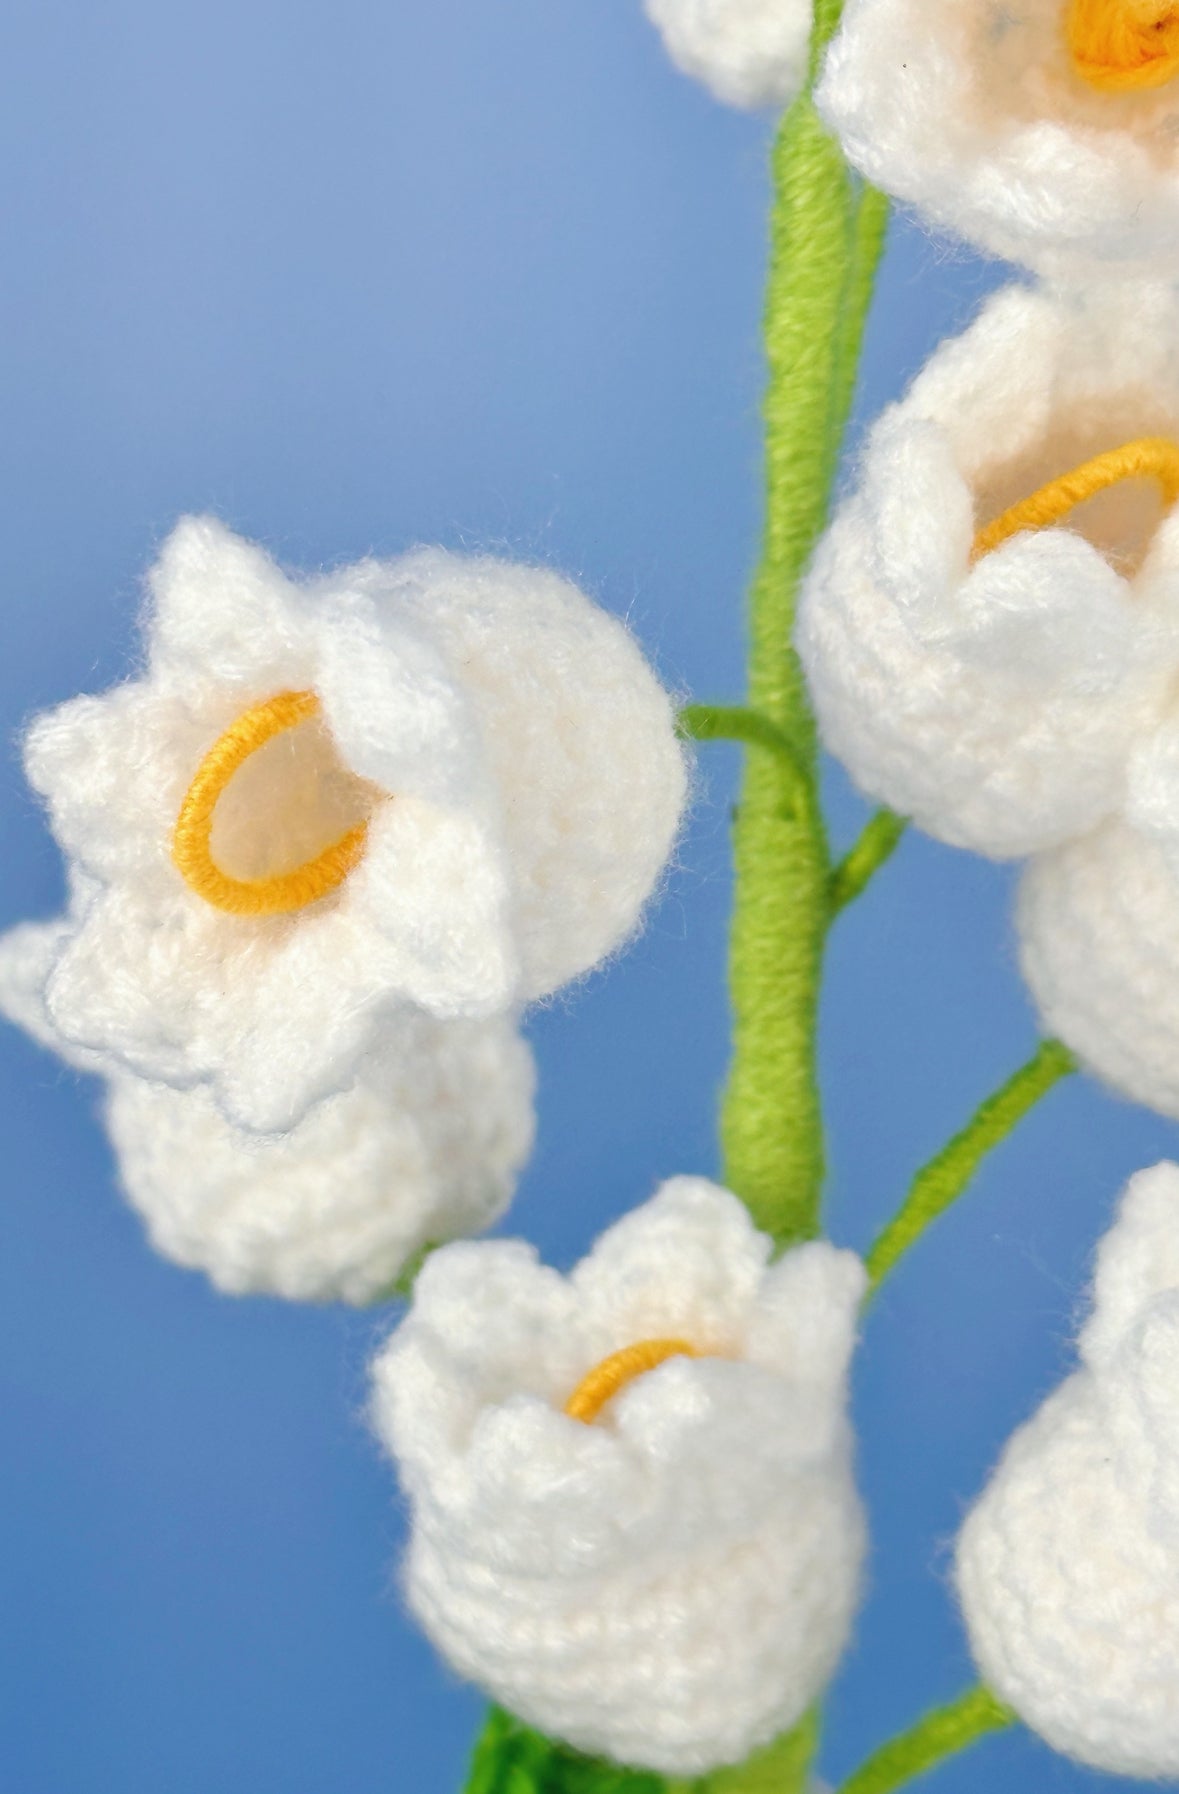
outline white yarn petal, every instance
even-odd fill
[[[312,1104],[352,1086],[362,1058],[411,1005],[447,1019],[506,1011],[586,972],[630,936],[668,858],[686,796],[686,773],[671,703],[623,626],[550,571],[430,551],[356,565],[300,584],[212,519],[186,519],[175,530],[152,573],[144,674],[102,697],[79,699],[38,720],[29,734],[29,772],[74,870],[96,888],[74,904],[46,979],[46,1009],[65,1049],[95,1053],[110,1074],[128,1071],[182,1089],[206,1084],[231,1124],[265,1133],[296,1127]],[[218,806],[215,858],[239,878],[299,865],[371,810],[362,861],[334,892],[294,914],[237,917],[215,909],[188,887],[172,860],[172,827],[203,756],[241,713],[284,692],[313,691],[321,713],[309,732],[271,742],[239,771]]]
[[[1095,832],[1031,862],[1022,881],[1017,912],[1021,965],[1047,1031],[1064,1040],[1090,1070],[1120,1093],[1179,1119],[1179,881],[1158,841],[1122,820],[1113,820]]]
[[[986,1489],[965,1523],[957,1547],[957,1584],[974,1654],[986,1684],[1056,1749],[1108,1772],[1170,1781],[1179,1775],[1179,1265],[1179,1167],[1164,1163],[1131,1180],[1114,1226],[1099,1250],[1093,1313],[1081,1337],[1081,1365],[1011,1439]]]
[[[241,1132],[225,1122],[205,1089],[185,1093],[130,1077],[113,1080],[106,1114],[123,1185],[159,1252],[183,1265],[206,1272],[218,1287],[233,1294],[263,1292],[300,1300],[365,1303],[389,1292],[404,1267],[421,1249],[486,1227],[504,1211],[533,1140],[533,1074],[530,1051],[508,1020],[440,1023],[421,1018],[409,1021],[363,1071],[353,1088],[320,1104],[290,1134],[271,1139]]]
[[[353,1086],[319,1104],[288,1134],[269,1137],[233,1128],[202,1087],[188,1092],[123,1074],[109,1080],[105,1111],[121,1184],[161,1254],[205,1273],[226,1293],[271,1293],[297,1300],[367,1302],[388,1293],[403,1269],[422,1249],[489,1226],[505,1210],[533,1143],[535,1073],[529,1048],[509,1018],[443,1022],[410,1013],[391,1027],[380,1051],[366,1059]],[[104,1061],[84,1048],[65,1048],[44,1007],[44,975],[60,951],[68,922],[24,924],[0,938],[0,1012],[83,1072],[102,1072]]]
[[[682,72],[702,82],[721,101],[747,110],[786,104],[800,91],[806,73],[813,14],[811,0],[646,0],[646,11],[661,34],[669,56]]]
[[[373,1424],[398,1463],[414,1517],[405,1583],[412,1609],[450,1662],[522,1718],[577,1748],[678,1777],[740,1760],[794,1723],[826,1683],[846,1642],[858,1596],[865,1528],[852,1477],[845,1379],[865,1277],[857,1257],[816,1241],[769,1265],[769,1248],[734,1197],[701,1179],[678,1178],[611,1230],[567,1280],[539,1266],[529,1248],[498,1242],[444,1248],[419,1275],[411,1312],[374,1364]],[[683,1338],[703,1355],[672,1357],[622,1388],[592,1425],[568,1417],[563,1407],[590,1369],[626,1346],[655,1337]]]
[[[1127,756],[1164,713],[1179,660],[1179,572],[1156,490],[1143,481],[1123,481],[1054,527],[1018,534],[971,565],[974,531],[1077,464],[1143,436],[1179,436],[1179,360],[1172,351],[1179,320],[1177,295],[1161,289],[1064,295],[1010,288],[991,301],[966,335],[938,350],[909,393],[878,422],[866,447],[859,489],[845,502],[818,550],[802,596],[797,638],[825,741],[864,790],[941,839],[1001,858],[1059,846],[1116,812],[1124,799]]]
[[[867,178],[924,214],[932,223],[994,253],[1052,276],[1169,269],[1179,246],[1179,81],[1134,92],[1103,92],[1081,77],[1072,64],[1066,37],[1068,5],[1062,0],[848,0],[840,31],[830,47],[817,93],[818,105],[852,162]]]

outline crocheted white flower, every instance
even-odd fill
[[[546,993],[592,966],[630,934],[665,863],[682,809],[686,777],[670,704],[625,629],[552,572],[425,549],[394,561],[367,561],[300,585],[215,521],[188,519],[175,530],[152,574],[144,675],[98,698],[80,698],[38,720],[27,739],[27,770],[84,885],[46,989],[46,1011],[63,1040],[98,1052],[105,1063],[179,1088],[207,1083],[230,1121],[265,1133],[295,1126],[313,1102],[346,1088],[391,1015],[411,1004],[441,1018],[492,1013]]]
[[[646,12],[660,31],[670,58],[684,73],[701,81],[718,99],[738,107],[752,109],[787,104],[801,88],[806,71],[812,19],[812,0],[646,0]]]
[[[825,741],[864,789],[946,841],[997,856],[1018,856],[1068,839],[1096,825],[1121,804],[1128,752],[1166,713],[1173,671],[1179,664],[1179,519],[1166,517],[1154,482],[1122,479],[1049,527],[1019,530],[987,553],[977,533],[1057,477],[1132,440],[1179,435],[1179,303],[1163,289],[1058,296],[1011,287],[991,301],[966,335],[939,348],[906,397],[878,420],[866,448],[858,491],[843,505],[818,552],[801,600],[798,639]]]
[[[856,168],[937,224],[992,252],[1053,275],[1130,265],[1167,267],[1179,249],[1179,16],[1169,0],[898,0],[849,0],[841,29],[830,49],[816,99]]]
[[[860,487],[843,507],[818,553],[802,599],[798,638],[825,741],[865,790],[946,841],[999,857],[1035,854],[1018,908],[1025,971],[1047,1025],[1120,1091],[1179,1116],[1179,640],[1179,512],[1165,510],[1179,495],[1179,299],[1172,290],[1103,288],[1065,297],[1013,288],[995,298],[965,336],[939,350],[906,398],[879,421],[868,444]]]
[[[105,1110],[121,1183],[159,1251],[182,1265],[205,1271],[219,1288],[231,1293],[272,1293],[292,1299],[367,1302],[389,1292],[404,1267],[422,1248],[489,1225],[505,1209],[534,1138],[533,1069],[530,1050],[506,1017],[443,1022],[409,1014],[391,1025],[379,1051],[367,1058],[353,1087],[320,1103],[289,1135],[269,1138],[235,1129],[222,1118],[207,1090],[178,1091],[123,1074],[109,1081]],[[62,924],[27,925],[0,941],[0,1006],[44,1044],[57,1045],[41,1006],[44,971],[58,947]],[[95,1056],[82,1050],[68,1055],[84,1070],[99,1069]]]
[[[524,1243],[456,1244],[433,1256],[417,1280],[412,1312],[375,1363],[374,1423],[399,1464],[414,1516],[405,1581],[413,1610],[449,1661],[522,1718],[579,1749],[679,1776],[741,1759],[797,1720],[828,1679],[848,1637],[859,1585],[865,1530],[852,1476],[845,1381],[865,1272],[855,1255],[816,1241],[769,1265],[770,1246],[735,1198],[702,1179],[678,1178],[608,1232],[567,1279],[541,1266]]]
[[[1080,1338],[1081,1365],[1014,1436],[960,1536],[957,1558],[958,1588],[975,1655],[987,1685],[1055,1748],[1107,1772],[1170,1780],[1179,1775],[1179,1166],[1163,1164],[1131,1180],[1116,1223],[1098,1250],[1094,1311]]]

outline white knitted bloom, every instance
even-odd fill
[[[809,37],[812,24],[812,0],[645,0],[647,13],[659,30],[671,60],[686,74],[702,82],[719,100],[747,110],[787,104],[801,88],[807,67]]]
[[[886,411],[869,436],[859,482],[819,548],[802,597],[798,640],[825,742],[865,790],[946,841],[999,857],[1018,856],[1074,838],[1119,808],[1129,752],[1164,717],[1179,661],[1179,517],[1162,514],[1157,488],[1144,481],[1124,481],[1075,511],[1058,527],[1023,532],[972,563],[974,532],[1060,474],[1133,438],[1179,435],[1179,303],[1174,292],[1151,288],[1059,296],[1013,286],[993,299],[965,335],[940,347],[903,400]]]
[[[433,1256],[417,1280],[411,1314],[375,1363],[374,1424],[399,1465],[414,1517],[405,1581],[413,1611],[451,1663],[525,1720],[579,1749],[683,1777],[740,1759],[793,1724],[826,1683],[847,1640],[857,1598],[865,1530],[852,1475],[845,1383],[865,1271],[855,1255],[815,1241],[769,1265],[770,1246],[732,1195],[701,1179],[678,1178],[608,1232],[567,1279],[541,1266],[524,1243],[456,1244]],[[670,1356],[656,1368],[619,1374],[628,1346],[677,1340],[700,1356]],[[582,1419],[564,1411],[576,1391]]]
[[[1018,907],[1023,966],[1046,1025],[1117,1090],[1179,1117],[1179,510],[1165,516],[1158,486],[1146,480],[1123,481],[1088,500],[1054,527],[1022,532],[972,561],[974,533],[1012,505],[1095,455],[1139,438],[1179,440],[1179,295],[1173,289],[1105,287],[1068,296],[1013,288],[995,298],[964,337],[941,347],[904,400],[883,416],[869,439],[860,482],[819,549],[801,603],[798,639],[825,741],[864,789],[941,839],[997,857],[1033,855]]]
[[[1081,1365],[1011,1439],[985,1492],[962,1528],[957,1555],[957,1584],[975,1656],[986,1684],[1056,1749],[1107,1772],[1171,1780],[1179,1775],[1179,1167],[1165,1163],[1131,1180],[1115,1225],[1099,1249],[1093,1313],[1080,1337]]]
[[[919,210],[936,225],[992,252],[1048,274],[1170,266],[1179,251],[1179,90],[1173,57],[1152,65],[1158,83],[1130,86],[1113,65],[1103,80],[1069,35],[1084,11],[1096,29],[1136,10],[1146,30],[1173,12],[1167,1],[1071,0],[848,0],[841,30],[830,47],[816,100],[853,164],[872,181]]]
[[[345,1089],[392,1015],[412,1004],[441,1019],[501,1012],[578,976],[627,938],[666,861],[684,800],[685,774],[670,704],[625,628],[552,572],[425,549],[393,561],[370,560],[303,584],[287,579],[266,555],[207,518],[180,523],[152,573],[144,674],[102,696],[80,698],[37,720],[27,740],[27,767],[68,857],[83,876],[70,928],[46,984],[46,1011],[63,1041],[98,1052],[104,1064],[180,1088],[206,1084],[233,1123],[267,1133],[293,1127],[316,1100]],[[220,878],[274,882],[367,821],[363,852],[337,888],[289,914],[230,914],[190,888],[173,858],[173,830],[199,768],[244,714],[308,692],[319,713],[252,752],[218,800],[208,847]]]
[[[320,1102],[287,1136],[267,1137],[235,1129],[221,1116],[207,1090],[180,1091],[122,1074],[109,1081],[105,1108],[120,1180],[159,1252],[184,1266],[205,1271],[219,1288],[234,1294],[271,1293],[292,1299],[367,1302],[388,1292],[405,1266],[422,1248],[487,1226],[505,1209],[532,1143],[534,1072],[529,1048],[506,1017],[443,1022],[408,1014],[391,1024],[378,1051],[365,1060],[351,1089]],[[44,1044],[61,1046],[45,1019],[40,993],[62,924],[15,929],[0,944],[0,1006]],[[84,1049],[67,1054],[83,1070],[101,1069],[95,1056]]]

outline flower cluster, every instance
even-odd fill
[[[110,1122],[125,1185],[163,1249],[230,1288],[365,1299],[390,1285],[420,1247],[488,1222],[503,1208],[532,1139],[532,1067],[515,1025],[520,1006],[583,974],[630,936],[669,856],[683,806],[687,777],[670,702],[624,627],[551,571],[428,550],[294,582],[258,549],[208,518],[180,523],[151,573],[143,674],[103,696],[79,698],[36,720],[26,740],[26,766],[70,863],[71,901],[61,921],[18,929],[0,944],[0,1004],[67,1057],[110,1080]]]
[[[688,784],[672,703],[624,627],[551,571],[429,549],[298,580],[212,519],[186,519],[151,572],[142,673],[109,693],[64,704],[29,730],[25,763],[68,860],[67,912],[0,939],[0,1008],[72,1063],[105,1079],[107,1120],[124,1187],[160,1250],[230,1291],[365,1302],[391,1293],[425,1249],[409,1310],[374,1364],[373,1426],[399,1468],[413,1522],[403,1581],[411,1608],[450,1662],[518,1716],[575,1749],[679,1779],[739,1763],[797,1726],[837,1668],[859,1601],[867,1532],[854,1480],[846,1381],[867,1274],[858,1256],[817,1238],[775,1253],[735,1194],[684,1176],[612,1227],[568,1277],[516,1242],[459,1243],[503,1212],[533,1139],[533,1070],[520,1013],[599,964],[631,937],[672,853]],[[823,738],[866,792],[949,844],[1025,864],[1017,912],[1023,967],[1048,1029],[1115,1088],[1179,1119],[1179,4],[1149,0],[850,0],[813,98],[857,169],[969,241],[1022,262],[1041,283],[1008,286],[879,421],[803,584],[795,639]],[[1015,1437],[960,1535],[956,1581],[987,1687],[1064,1752],[1118,1773],[1179,1776],[1179,1167],[1136,1178],[1101,1252],[1079,1368]],[[805,0],[645,0],[673,60],[725,101],[748,108],[795,99],[835,23]],[[769,706],[709,710],[804,783],[812,774]],[[807,929],[821,940],[839,889],[821,840],[807,869]],[[775,852],[802,839],[809,808],[767,778]],[[778,329],[775,379],[808,377],[805,329]],[[813,1006],[809,976],[782,978],[775,919],[772,1007]],[[839,218],[822,220],[831,265],[853,215],[839,180]],[[830,157],[806,94],[802,148]],[[809,176],[789,173],[794,244]]]
[[[817,106],[859,171],[967,242],[1020,263],[1040,279],[999,292],[960,339],[945,344],[869,435],[855,482],[814,555],[800,601],[796,640],[824,740],[864,791],[942,840],[995,858],[1025,860],[1016,912],[1022,967],[1046,1027],[1113,1088],[1179,1119],[1179,46],[1179,8],[1159,0],[850,0],[817,86]],[[959,1539],[956,1582],[985,1684],[1060,1751],[1113,1773],[1172,1778],[1179,1773],[1179,1576],[1179,1168],[1166,1164],[1135,1178],[1099,1254],[1092,1314],[1080,1337],[1081,1366],[1012,1440]]]

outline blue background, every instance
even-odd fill
[[[210,507],[292,563],[309,565],[434,540],[552,559],[634,623],[670,681],[700,697],[732,698],[741,688],[740,603],[756,537],[766,123],[724,111],[669,67],[635,0],[151,0],[7,0],[0,23],[0,489],[1,923],[54,910],[62,889],[58,857],[20,780],[14,737],[30,711],[117,677],[133,653],[138,576],[178,512]],[[455,1788],[481,1703],[434,1661],[389,1592],[402,1526],[393,1483],[361,1421],[366,1362],[389,1317],[226,1299],[150,1254],[113,1188],[91,1089],[7,1028],[0,1030],[0,1382],[0,1786],[25,1794],[440,1794]],[[1053,1096],[893,1280],[870,1318],[857,1375],[863,1474],[876,1528],[871,1595],[833,1702],[823,1767],[830,1778],[971,1674],[945,1582],[949,1540],[1002,1440],[1063,1369],[1089,1252],[1126,1174],[1176,1148],[1172,1128],[1077,1081]],[[1032,1047],[1035,1029],[1012,959],[1010,873],[913,838],[833,938],[823,1049],[832,1135],[831,1231],[861,1247],[896,1204],[912,1169]],[[713,1105],[726,1054],[723,959],[731,750],[713,747],[679,871],[636,951],[532,1023],[542,1068],[541,1137],[513,1221],[562,1264],[669,1172],[714,1168]],[[1001,276],[903,225],[894,230],[872,328],[860,415],[874,412]],[[1076,1788],[1094,1780],[1016,1733],[943,1770],[940,1790]],[[849,839],[861,808],[833,774],[834,827]]]

